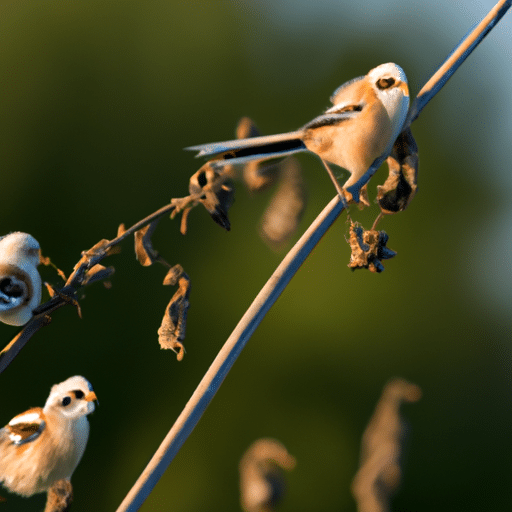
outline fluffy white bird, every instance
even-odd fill
[[[40,245],[30,234],[19,232],[14,232],[0,238],[0,321],[10,325],[20,326],[28,322],[33,315],[33,310],[39,305],[41,298],[41,279],[37,267],[40,262]]]
[[[84,452],[89,434],[89,424],[86,416],[94,411],[96,396],[91,385],[84,377],[74,376],[52,387],[44,408],[36,407],[14,417],[4,428],[0,429],[0,482],[10,491],[26,497],[48,490],[54,482],[63,479],[70,479]]]
[[[333,106],[298,130],[288,133],[193,146],[184,149],[198,151],[198,157],[205,156],[214,159],[216,165],[243,163],[252,160],[263,160],[285,156],[302,151],[310,151],[319,156],[324,163],[336,187],[346,200],[358,202],[361,185],[360,181],[374,162],[378,159],[382,161],[388,156],[405,120],[409,106],[409,93],[406,75],[400,66],[393,63],[387,63],[370,70],[366,76],[356,78],[347,82],[338,88],[330,98]],[[325,161],[346,169],[351,175],[341,189]]]

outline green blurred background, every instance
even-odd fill
[[[512,12],[508,14],[412,125],[420,153],[419,193],[407,211],[381,222],[397,255],[380,275],[349,271],[346,214],[331,228],[255,333],[201,421],[146,502],[141,511],[239,511],[237,463],[245,449],[259,436],[279,438],[298,461],[282,511],[353,511],[356,507],[348,489],[358,464],[360,438],[385,383],[394,376],[402,376],[423,388],[423,400],[403,409],[412,428],[403,485],[394,502],[393,510],[438,511],[508,511],[512,505],[511,376],[511,180],[510,159],[512,56],[510,42]],[[134,1],[62,1],[22,1],[0,6],[0,154],[3,182],[0,233],[21,230],[32,234],[55,263],[68,274],[81,254],[100,239],[114,237],[119,223],[130,225],[188,190],[188,178],[201,165],[184,146],[233,138],[237,119],[246,114],[267,134],[295,129],[322,112],[336,86],[386,61],[398,62],[407,72],[412,98],[469,28],[490,10],[492,0],[458,2],[409,0],[352,2],[346,0]],[[135,260],[130,240],[124,243],[123,252],[107,261],[116,267],[110,291],[97,283],[82,293],[82,321],[72,307],[61,309],[0,377],[2,397],[0,425],[30,406],[43,405],[51,385],[79,373],[93,383],[101,404],[90,418],[91,436],[84,458],[74,475],[75,512],[115,510],[167,432],[232,329],[283,256],[268,250],[257,234],[257,225],[272,192],[254,196],[239,186],[231,212],[232,232],[224,232],[200,208],[191,212],[188,235],[179,235],[179,221],[162,220],[153,243],[171,263],[181,263],[193,282],[184,361],[178,363],[173,352],[159,350],[156,332],[173,290],[162,286],[163,267],[142,268]],[[300,227],[301,233],[335,193],[317,158],[300,155],[310,201]],[[4,512],[43,510],[45,496],[22,499],[2,491]],[[352,210],[353,217],[369,227],[378,210]],[[18,332],[14,327],[0,325],[4,345]],[[386,175],[384,168],[370,182],[371,198]],[[43,268],[43,278],[57,286],[61,281],[51,269]]]

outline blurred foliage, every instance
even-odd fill
[[[401,376],[422,387],[423,400],[403,410],[412,427],[403,487],[393,502],[395,510],[509,510],[512,502],[510,340],[510,252],[503,241],[511,238],[504,219],[509,213],[510,182],[500,181],[510,137],[498,129],[512,112],[495,87],[511,60],[504,62],[491,34],[413,125],[420,156],[419,191],[408,210],[381,222],[397,255],[380,275],[349,271],[348,225],[344,214],[317,247],[256,332],[201,421],[141,510],[239,510],[237,464],[246,447],[259,436],[278,437],[297,458],[282,512],[356,510],[349,488],[358,465],[360,438],[385,383],[393,376]],[[181,148],[190,145],[233,138],[238,118],[251,115],[264,135],[297,128],[324,110],[335,87],[383,62],[396,61],[406,70],[413,95],[477,18],[444,7],[446,3],[400,2],[349,3],[315,2],[316,14],[299,2],[287,18],[285,1],[92,1],[17,2],[0,7],[0,151],[3,179],[1,234],[20,229],[35,236],[51,260],[68,273],[84,251],[102,238],[114,238],[119,223],[130,225],[175,197],[187,194],[188,179],[202,164]],[[92,381],[101,404],[90,418],[91,436],[85,456],[74,475],[74,512],[115,510],[182,409],[213,357],[282,257],[266,249],[255,229],[271,193],[253,197],[238,185],[229,234],[213,223],[205,211],[192,211],[187,236],[179,235],[179,220],[161,220],[152,243],[171,264],[180,263],[192,281],[185,359],[178,363],[173,352],[159,349],[156,332],[173,290],[162,286],[164,268],[142,268],[135,260],[131,241],[105,263],[116,266],[110,291],[98,284],[84,290],[81,321],[71,306],[55,313],[52,324],[39,333],[0,378],[2,423],[30,406],[43,405],[51,385],[77,373]],[[300,155],[310,200],[300,227],[303,231],[335,192],[324,170],[312,155]],[[25,500],[9,494],[3,512],[42,510],[44,495]],[[369,228],[379,209],[350,212],[353,218]],[[387,175],[383,168],[370,183],[370,199]],[[0,332],[5,345],[18,331],[2,324]],[[46,267],[42,277],[58,287],[60,277]]]

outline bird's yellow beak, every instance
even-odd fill
[[[97,398],[96,394],[92,391],[91,390],[84,398],[84,400],[87,402],[91,402],[97,400]]]

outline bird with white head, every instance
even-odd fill
[[[382,162],[390,153],[394,143],[401,131],[409,108],[409,93],[406,75],[400,66],[393,63],[387,63],[370,70],[367,75],[350,80],[338,88],[330,98],[333,106],[298,130],[287,133],[192,146],[184,149],[198,151],[197,157],[210,157],[215,166],[230,164],[241,164],[253,160],[264,160],[282,157],[298,152],[307,151],[314,153],[325,163],[332,163],[348,171],[351,175],[342,187],[334,180],[337,189],[347,201],[359,202],[361,186],[360,180],[375,162]]]
[[[0,482],[10,491],[26,497],[42,492],[46,492],[54,483],[62,479],[69,480],[83,455],[89,437],[89,424],[86,416],[94,411],[96,396],[90,383],[83,376],[73,376],[63,382],[53,386],[44,408],[38,407],[32,408],[14,417],[4,428],[0,429]]]

